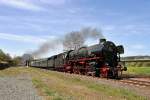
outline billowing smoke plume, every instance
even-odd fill
[[[44,43],[35,51],[31,53],[33,57],[37,57],[36,58],[41,56],[46,53],[52,50],[58,49],[56,48],[61,45],[62,41],[61,39],[53,39],[55,40],[50,40]]]
[[[79,31],[74,31],[69,33],[64,37],[63,46],[65,50],[77,49],[84,45],[85,41],[89,38],[97,39],[98,38],[104,38],[104,37],[100,31],[99,32],[96,28],[86,27],[88,28],[84,28]]]
[[[63,46],[64,50],[78,49],[79,48],[84,45],[85,41],[89,38],[99,39],[100,38],[104,38],[104,37],[100,31],[99,32],[96,28],[86,27],[88,28],[84,28],[79,31],[74,31],[67,34],[63,37],[60,37],[54,40],[51,40],[46,42],[39,47],[36,51],[32,52],[32,56],[37,57],[39,57],[44,54],[51,51],[52,50],[53,50],[57,49],[60,45]]]
[[[95,28],[88,27],[86,28],[81,29],[81,32],[80,32],[83,37],[84,35],[84,39],[91,38],[104,38],[104,37],[100,30],[99,30]]]

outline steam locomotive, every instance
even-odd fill
[[[35,67],[45,68],[58,71],[72,73],[80,74],[85,75],[89,75],[98,77],[115,78],[121,78],[122,74],[122,71],[126,71],[128,69],[120,64],[120,54],[122,54],[124,53],[124,49],[122,45],[116,46],[113,42],[109,41],[106,41],[106,39],[100,39],[100,43],[98,44],[87,47],[82,47],[77,50],[72,50],[55,55],[48,58],[43,59],[31,60],[30,62],[30,66]]]

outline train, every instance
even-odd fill
[[[4,61],[0,61],[0,70],[3,69],[8,68],[10,66],[9,63],[10,62]]]
[[[79,74],[83,75],[87,75],[96,77],[115,78],[121,78],[122,76],[122,72],[127,70],[127,67],[122,65],[120,59],[120,55],[124,53],[124,49],[123,45],[120,45],[116,46],[114,42],[110,41],[108,41],[105,39],[100,39],[100,42],[97,44],[90,46],[85,46],[80,48],[76,50],[70,50],[47,58],[41,59],[30,60],[29,66],[34,67],[44,68],[56,71],[71,73]]]

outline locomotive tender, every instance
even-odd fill
[[[121,65],[120,62],[120,54],[122,54],[124,53],[124,49],[122,45],[116,46],[113,42],[109,41],[106,41],[106,39],[100,39],[100,43],[98,44],[87,47],[82,47],[77,50],[72,50],[55,55],[51,57],[44,59],[39,59],[30,61],[30,66],[34,67],[38,67],[50,69],[63,72],[73,73],[86,75],[90,75],[98,77],[117,78],[121,78],[122,72],[127,70],[127,68]]]

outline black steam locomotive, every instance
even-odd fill
[[[113,42],[109,41],[106,41],[106,39],[100,39],[100,43],[98,44],[87,47],[82,47],[77,50],[72,50],[55,55],[51,57],[45,59],[41,59],[35,60],[30,61],[30,66],[34,67],[38,67],[50,69],[63,72],[73,73],[86,75],[90,75],[98,77],[116,78],[120,78],[122,74],[122,71],[126,71],[128,69],[120,64],[120,54],[122,54],[124,53],[124,49],[122,45],[116,46]]]

